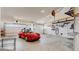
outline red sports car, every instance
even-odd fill
[[[28,33],[20,32],[19,34],[19,38],[25,39],[25,40],[30,42],[35,41],[40,39],[40,34],[39,33],[29,32]]]

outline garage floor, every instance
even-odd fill
[[[40,40],[34,42],[27,42],[25,40],[22,40],[23,39],[17,38],[17,42],[16,42],[16,49],[17,51],[72,51],[73,50],[73,44],[72,43],[73,41],[68,39],[70,39],[63,38],[59,36],[47,35],[47,34],[41,34],[41,37]],[[9,49],[12,50],[13,47],[12,44],[8,44],[8,45],[4,44],[4,49]],[[9,43],[11,43],[12,41],[5,41]],[[1,52],[3,49],[1,49]],[[10,45],[10,46],[9,45]]]

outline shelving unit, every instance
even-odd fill
[[[5,45],[10,44],[9,45],[13,44],[13,50],[12,48],[10,49],[7,48],[7,50],[11,50],[15,51],[16,49],[16,37],[11,36],[13,37],[10,36],[8,37],[1,37],[0,42],[1,40],[1,48],[6,50],[5,47]],[[5,41],[10,41],[13,40],[13,43],[9,43],[11,44],[7,43],[5,44]],[[7,45],[7,47],[8,47],[8,46]],[[11,45],[11,47],[12,47],[12,46]]]

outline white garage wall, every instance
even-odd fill
[[[75,49],[73,50],[79,51],[79,19],[79,15],[75,17],[75,26],[74,30],[77,34],[78,32],[77,36],[76,34],[74,40],[75,46],[74,44]],[[75,11],[77,13],[79,13],[79,7],[77,7]]]
[[[79,34],[78,34],[76,35],[75,36],[75,41],[74,39],[75,43],[74,41],[75,45],[75,50],[78,50],[79,52]],[[75,22],[75,32],[79,33],[79,17],[76,17]]]
[[[71,35],[68,35],[69,32],[69,34],[72,33],[73,35],[73,29],[70,29],[70,28],[73,23],[73,21],[68,21],[71,22],[67,25],[64,25],[64,27],[59,26],[64,24],[64,21],[63,23],[59,23],[53,24],[57,29],[58,27],[59,33],[57,34],[54,32],[57,30],[52,30],[52,27],[49,27],[45,26],[45,33],[53,35],[59,35],[63,37],[69,38],[73,38],[75,36]],[[55,25],[58,24],[57,26]],[[60,34],[63,33],[62,35]]]
[[[35,24],[34,25],[34,32],[41,33],[43,33],[43,25]]]
[[[1,19],[1,7],[0,10],[0,38],[1,36],[1,26],[2,28]]]

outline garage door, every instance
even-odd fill
[[[26,27],[26,25],[22,24],[5,24],[5,31],[6,35],[18,35],[18,34],[21,30],[22,29]]]

